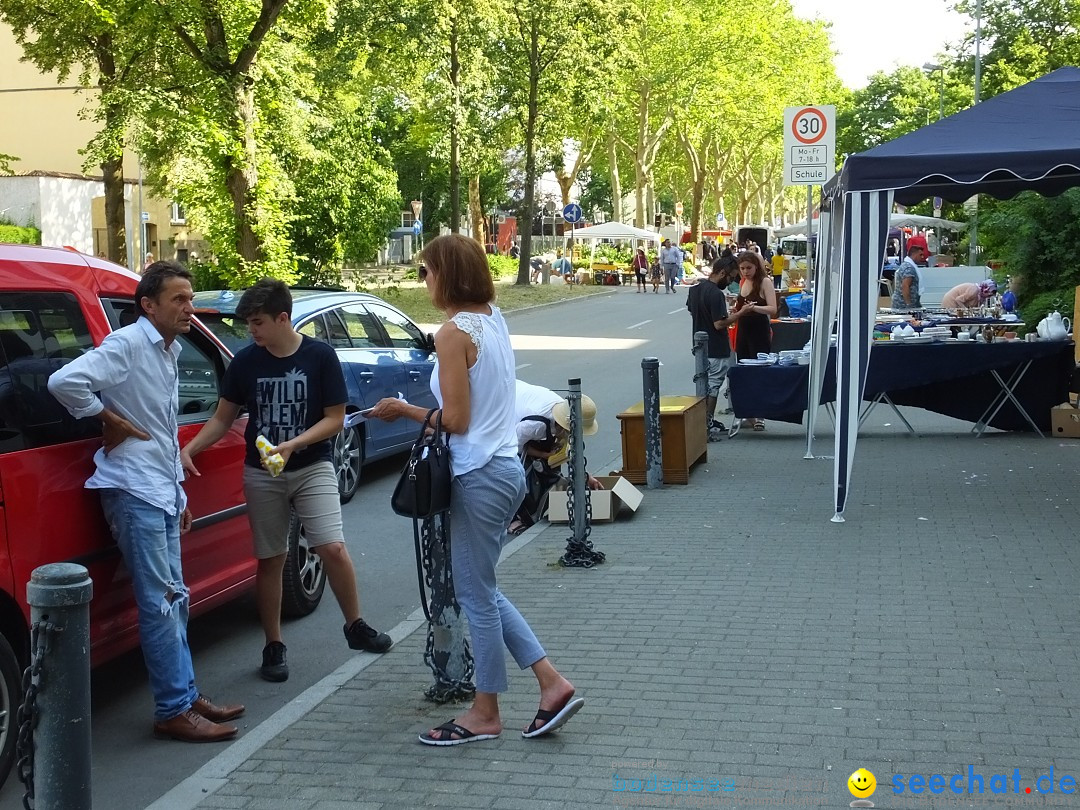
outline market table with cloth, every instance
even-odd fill
[[[1033,430],[1033,422],[1041,430],[1049,431],[1051,408],[1067,400],[1069,381],[1075,366],[1072,341],[1006,342],[987,343],[951,341],[913,345],[879,340],[872,348],[863,398],[871,403],[888,398],[889,404],[913,406],[974,423],[980,430],[988,426],[1011,431]],[[801,424],[808,400],[809,366],[735,366],[729,370],[731,401],[736,418],[758,418]],[[826,370],[820,404],[836,401],[835,346]]]

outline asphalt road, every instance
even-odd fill
[[[617,468],[621,453],[617,413],[642,399],[641,358],[659,356],[661,394],[693,394],[693,363],[685,289],[673,294],[638,293],[620,286],[603,295],[509,315],[520,379],[559,390],[566,388],[568,378],[581,377],[583,391],[596,401],[602,430],[585,443],[589,472],[600,475]],[[284,628],[290,667],[290,680],[280,684],[265,683],[257,674],[263,642],[252,597],[245,597],[191,622],[189,633],[199,687],[216,700],[245,702],[247,710],[239,723],[242,735],[353,656],[343,639],[341,615],[328,588],[323,602],[313,615],[289,622]],[[118,810],[144,808],[213,757],[222,747],[157,741],[150,735],[151,705],[141,654],[136,650],[95,670],[92,676],[93,770],[93,806]],[[399,457],[367,466],[356,498],[343,508],[347,545],[356,564],[364,617],[378,629],[390,629],[419,607],[410,523],[389,510],[389,499],[402,461]],[[22,786],[13,774],[0,793],[0,810],[21,808]]]

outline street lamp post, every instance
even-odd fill
[[[942,65],[927,62],[921,68],[930,75],[934,72],[938,72],[939,76],[939,120],[944,118],[944,68]]]

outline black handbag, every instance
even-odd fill
[[[449,450],[441,426],[441,410],[431,408],[422,423],[419,436],[414,445],[391,498],[392,509],[399,515],[423,521],[449,510],[452,474]],[[430,418],[438,410],[433,432],[427,433]]]

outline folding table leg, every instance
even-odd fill
[[[1033,360],[1028,360],[1017,367],[1007,383],[999,374],[995,368],[989,371],[1002,389],[1001,393],[997,394],[971,430],[978,436],[982,436],[989,424],[1007,401],[1011,401],[1027,422],[1040,437],[1044,437],[1044,435],[1014,395],[1014,391],[1022,378],[1032,364]]]
[[[911,435],[917,435],[917,433],[899,410],[898,409],[886,392],[882,396],[884,400],[892,409],[896,415],[903,423]]]

